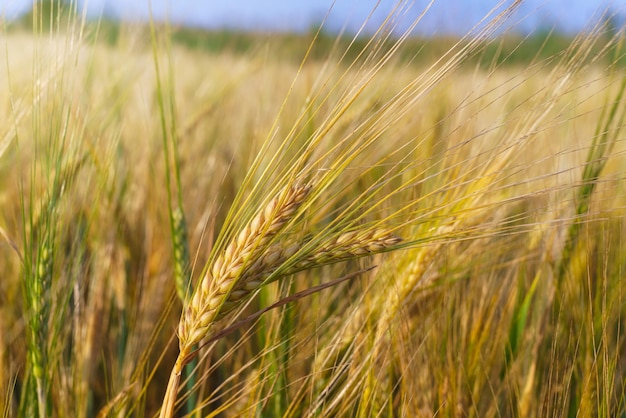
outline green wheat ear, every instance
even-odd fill
[[[37,381],[45,381],[46,371],[46,351],[48,331],[48,321],[50,314],[50,306],[49,302],[52,279],[53,269],[52,263],[54,258],[53,254],[54,250],[51,241],[50,236],[46,236],[37,250],[34,273],[31,284],[29,297],[32,311],[32,315],[30,319],[31,345],[31,355],[33,375]]]
[[[190,294],[190,282],[191,278],[189,245],[188,240],[187,226],[184,214],[181,208],[177,207],[172,214],[173,227],[174,265],[176,291],[179,298],[185,304]]]

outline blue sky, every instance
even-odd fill
[[[333,4],[333,0],[151,0],[154,15],[159,19],[168,19],[177,24],[215,28],[238,28],[250,30],[302,31],[321,21]],[[527,31],[540,27],[552,27],[571,32],[581,30],[598,11],[610,7],[622,15],[626,14],[626,0],[526,0],[514,19],[522,30]],[[437,34],[465,33],[501,0],[436,0],[418,28],[421,34]],[[328,19],[328,27],[335,30],[345,24],[353,32],[375,6],[380,3],[370,24],[375,27],[393,6],[395,0],[336,0]],[[131,20],[145,20],[148,16],[148,0],[78,0],[79,4],[86,7],[91,16],[104,15]],[[0,0],[0,10],[9,19],[30,7],[31,0]],[[430,0],[415,0],[414,11],[405,18],[407,22],[428,4]]]

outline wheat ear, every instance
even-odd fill
[[[208,334],[212,324],[224,316],[220,309],[223,304],[228,301],[231,291],[245,274],[251,273],[247,267],[254,265],[255,261],[262,257],[269,244],[276,235],[293,216],[310,191],[310,186],[295,186],[286,189],[281,192],[261,211],[252,220],[226,248],[216,259],[211,268],[200,282],[190,302],[184,311],[178,329],[181,354],[186,354],[190,347],[199,342]]]
[[[184,214],[181,207],[177,207],[172,213],[173,231],[174,261],[174,267],[176,291],[180,300],[184,303],[188,299],[190,282],[190,257],[188,240],[187,227]]]
[[[268,282],[300,271],[353,258],[385,251],[402,240],[386,229],[374,228],[347,232],[333,236],[327,240],[313,245],[305,240],[298,242],[276,239],[276,235],[292,220],[301,204],[305,201],[310,191],[311,186],[295,186],[283,190],[262,210],[250,222],[216,259],[199,284],[184,310],[178,328],[180,353],[171,374],[160,417],[172,416],[182,369],[190,356],[193,347],[210,334],[212,326],[244,301],[256,290]]]
[[[344,233],[325,242],[313,249],[310,253],[299,258],[292,265],[288,261],[309,243],[288,242],[284,243],[280,242],[272,245],[263,252],[242,274],[236,285],[232,288],[227,301],[222,304],[220,311],[220,316],[228,313],[235,309],[245,297],[251,292],[272,281],[306,270],[358,257],[386,251],[403,240],[399,237],[394,235],[386,229],[378,228],[377,229]],[[282,270],[277,272],[277,267]],[[273,273],[274,277],[270,278]]]
[[[221,309],[223,305],[232,305],[233,300],[229,300],[232,290],[245,274],[261,275],[263,271],[251,271],[249,267],[255,265],[255,261],[262,257],[274,238],[293,217],[310,192],[311,187],[307,184],[285,188],[264,207],[243,229],[236,238],[231,241],[223,252],[218,255],[211,267],[203,277],[182,314],[178,329],[179,345],[180,352],[171,374],[160,417],[169,417],[173,414],[176,395],[182,369],[187,361],[193,346],[209,335],[212,325],[224,316],[228,312]],[[236,301],[242,301],[244,296],[236,292]],[[251,294],[254,289],[249,289],[246,294]]]

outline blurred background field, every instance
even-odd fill
[[[283,298],[359,271],[359,275],[270,311],[200,350],[194,372],[185,372],[177,403],[178,416],[477,416],[622,416],[626,413],[625,304],[625,178],[623,32],[606,18],[583,35],[548,33],[494,36],[506,22],[496,18],[472,38],[400,38],[387,26],[381,33],[354,38],[313,29],[301,34],[259,34],[83,20],[65,4],[53,2],[1,27],[0,54],[0,317],[0,406],[4,416],[156,416],[177,354],[176,331],[184,301],[177,296],[176,277],[188,274],[194,287],[225,246],[296,169],[293,162],[301,152],[309,156],[300,169],[315,191],[293,226],[293,235],[309,242],[333,233],[385,227],[404,240],[393,248],[296,273],[261,287],[241,310],[218,324],[222,328]],[[176,209],[183,212],[187,232],[178,236],[173,221]],[[187,244],[189,265],[179,267],[181,240]]]

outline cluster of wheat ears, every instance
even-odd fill
[[[1,416],[249,416],[262,417],[531,416],[623,416],[626,410],[626,361],[622,319],[626,319],[626,287],[623,283],[626,189],[624,185],[626,98],[621,32],[607,18],[591,24],[586,33],[571,38],[556,54],[542,55],[553,40],[545,38],[540,48],[505,31],[522,1],[499,2],[471,32],[457,40],[431,40],[427,47],[446,46],[435,60],[423,59],[423,44],[410,37],[433,3],[416,12],[412,1],[398,1],[376,30],[335,38],[321,59],[315,46],[329,42],[323,28],[310,34],[296,64],[275,51],[295,48],[291,37],[262,37],[241,56],[235,51],[207,52],[171,43],[185,38],[166,24],[124,25],[86,21],[75,3],[54,0],[35,7],[27,26],[0,24],[5,65],[0,68],[0,113],[11,116],[0,124],[0,381]],[[516,51],[528,48],[532,56],[519,66],[509,63]]]
[[[263,285],[284,276],[288,276],[300,271],[366,255],[379,253],[392,248],[402,240],[385,229],[374,229],[343,233],[308,250],[305,255],[298,255],[307,244],[300,239],[288,240],[281,234],[289,223],[299,215],[298,211],[309,195],[312,185],[295,185],[286,188],[280,192],[256,215],[223,250],[200,280],[184,309],[178,328],[180,353],[174,366],[160,416],[172,416],[179,382],[185,364],[189,361],[195,347],[214,330],[214,324],[239,306]]]

